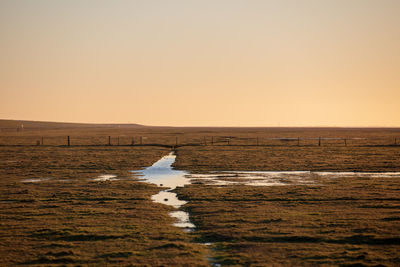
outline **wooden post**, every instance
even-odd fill
[[[108,136],[108,145],[111,146],[111,136]]]
[[[70,146],[70,136],[68,136],[67,139],[67,146]]]
[[[300,139],[298,136],[297,141],[297,146],[301,145],[299,144],[300,140]]]
[[[256,141],[257,146],[259,146],[259,136],[258,138],[257,136]]]
[[[348,140],[344,139],[344,143],[347,148],[347,141]]]
[[[318,140],[320,140],[318,142],[318,146],[321,146],[321,138],[320,136]]]
[[[132,137],[131,145],[133,146],[134,144],[134,137]]]
[[[230,138],[227,138],[227,144],[230,145]]]
[[[44,137],[42,135],[41,140],[41,145],[44,145]]]
[[[204,135],[204,145],[206,146],[207,145],[206,138]]]
[[[119,147],[120,143],[120,137],[118,135],[117,140],[117,144]]]
[[[393,144],[397,145],[397,138],[395,138],[395,143]]]
[[[214,140],[212,135],[211,140],[211,145],[214,145]]]
[[[140,136],[140,145],[144,144],[142,142],[142,136]]]

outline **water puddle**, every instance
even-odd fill
[[[181,187],[191,183],[189,179],[186,177],[188,173],[184,171],[174,170],[171,165],[175,162],[176,157],[172,151],[169,155],[165,156],[151,166],[142,170],[136,171],[132,171],[133,174],[137,175],[146,182],[155,184],[163,187],[167,187],[168,189],[159,192],[151,197],[154,202],[172,206],[178,209],[187,202],[179,199],[175,193],[170,191],[177,187]],[[170,213],[170,217],[176,218],[175,226],[182,228],[186,231],[191,231],[196,227],[190,222],[188,213],[183,211],[175,211]]]
[[[32,178],[30,179],[26,179],[20,181],[23,183],[36,183],[44,181],[47,181],[51,178]]]
[[[322,177],[329,178],[361,177],[378,178],[387,178],[396,177],[400,178],[400,172],[382,172],[378,173],[368,172],[323,172],[301,171],[224,171],[220,172],[212,172],[208,174],[188,174],[187,178],[191,180],[191,183],[196,184],[213,185],[217,186],[238,185],[261,186],[272,186],[295,185],[312,185],[317,183],[318,178]]]
[[[272,171],[226,171],[224,172],[218,172],[207,174],[192,174],[188,175],[192,182],[192,183],[196,183],[208,185],[224,186],[229,185],[238,185],[261,186],[279,186],[291,184],[301,184],[305,185],[314,183],[314,176],[308,171],[295,171],[291,172],[287,171],[276,172]]]
[[[170,213],[170,216],[176,218],[177,220],[173,225],[177,227],[178,227],[186,229],[191,229],[195,228],[195,226],[194,224],[190,222],[189,215],[187,212],[181,211],[175,211]]]
[[[314,173],[320,176],[327,176],[333,178],[350,177],[377,178],[400,178],[400,172],[316,172]]]
[[[117,175],[109,174],[103,174],[105,175],[101,175],[94,179],[92,180],[97,181],[102,181],[117,180],[117,178],[116,180]]]
[[[167,191],[162,191],[157,194],[152,196],[151,199],[156,202],[172,206],[176,208],[180,208],[180,207],[188,202],[181,200],[180,201],[177,197],[175,193]]]
[[[302,171],[224,171],[210,172],[206,174],[191,174],[185,171],[175,170],[171,166],[175,162],[176,156],[171,152],[169,155],[165,156],[151,166],[142,170],[131,172],[138,176],[144,181],[168,188],[152,196],[152,200],[158,203],[172,206],[178,209],[187,202],[179,199],[175,193],[171,191],[177,187],[181,187],[188,184],[198,184],[218,186],[242,185],[257,186],[273,186],[296,185],[316,185],[321,177],[328,178],[363,177],[382,177],[400,177],[400,172],[382,172],[378,173],[368,172],[324,172]],[[175,211],[170,213],[170,216],[176,218],[175,226],[180,227],[187,231],[193,230],[196,227],[190,222],[188,213],[183,211]],[[115,179],[116,175],[103,175],[95,179],[102,181]]]

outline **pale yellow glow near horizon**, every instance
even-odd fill
[[[29,1],[0,0],[0,119],[15,119],[78,122],[137,123],[149,125],[194,126],[377,126],[400,127],[400,1],[394,0],[333,0],[319,1],[315,0],[243,1],[228,0],[98,1],[53,1],[49,0]]]

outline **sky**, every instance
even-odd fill
[[[0,0],[0,119],[106,123],[136,123],[148,125],[187,126],[322,126],[367,127],[371,126],[400,127],[400,0],[241,0],[115,0],[111,1],[93,0]]]

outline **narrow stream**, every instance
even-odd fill
[[[400,177],[400,172],[324,172],[302,171],[222,171],[210,172],[206,174],[192,174],[188,172],[179,170],[175,170],[171,167],[177,157],[172,151],[171,153],[163,157],[151,166],[142,170],[132,171],[132,173],[140,177],[146,182],[155,184],[161,187],[167,187],[168,189],[162,191],[152,196],[152,200],[159,203],[175,207],[177,210],[170,213],[170,216],[176,218],[175,226],[182,228],[186,231],[192,231],[196,226],[190,221],[188,213],[177,209],[188,202],[179,199],[175,193],[171,191],[177,187],[182,187],[185,185],[193,183],[200,184],[218,186],[247,185],[254,186],[272,186],[297,185],[312,185],[318,184],[318,178],[322,177],[334,179],[349,177],[379,177],[383,178],[388,177]],[[115,175],[102,175],[94,180],[100,181],[117,179]]]
[[[179,199],[175,193],[170,191],[178,187],[182,187],[187,184],[190,184],[190,179],[184,177],[189,174],[184,171],[180,171],[172,169],[172,165],[175,161],[176,157],[173,152],[163,157],[151,166],[139,171],[131,171],[136,175],[140,176],[145,182],[152,183],[162,187],[167,187],[168,189],[159,192],[151,197],[154,202],[172,206],[178,209],[187,202]],[[190,222],[189,215],[186,211],[177,210],[170,213],[170,216],[176,218],[175,226],[182,228],[186,231],[192,231],[196,226]]]

